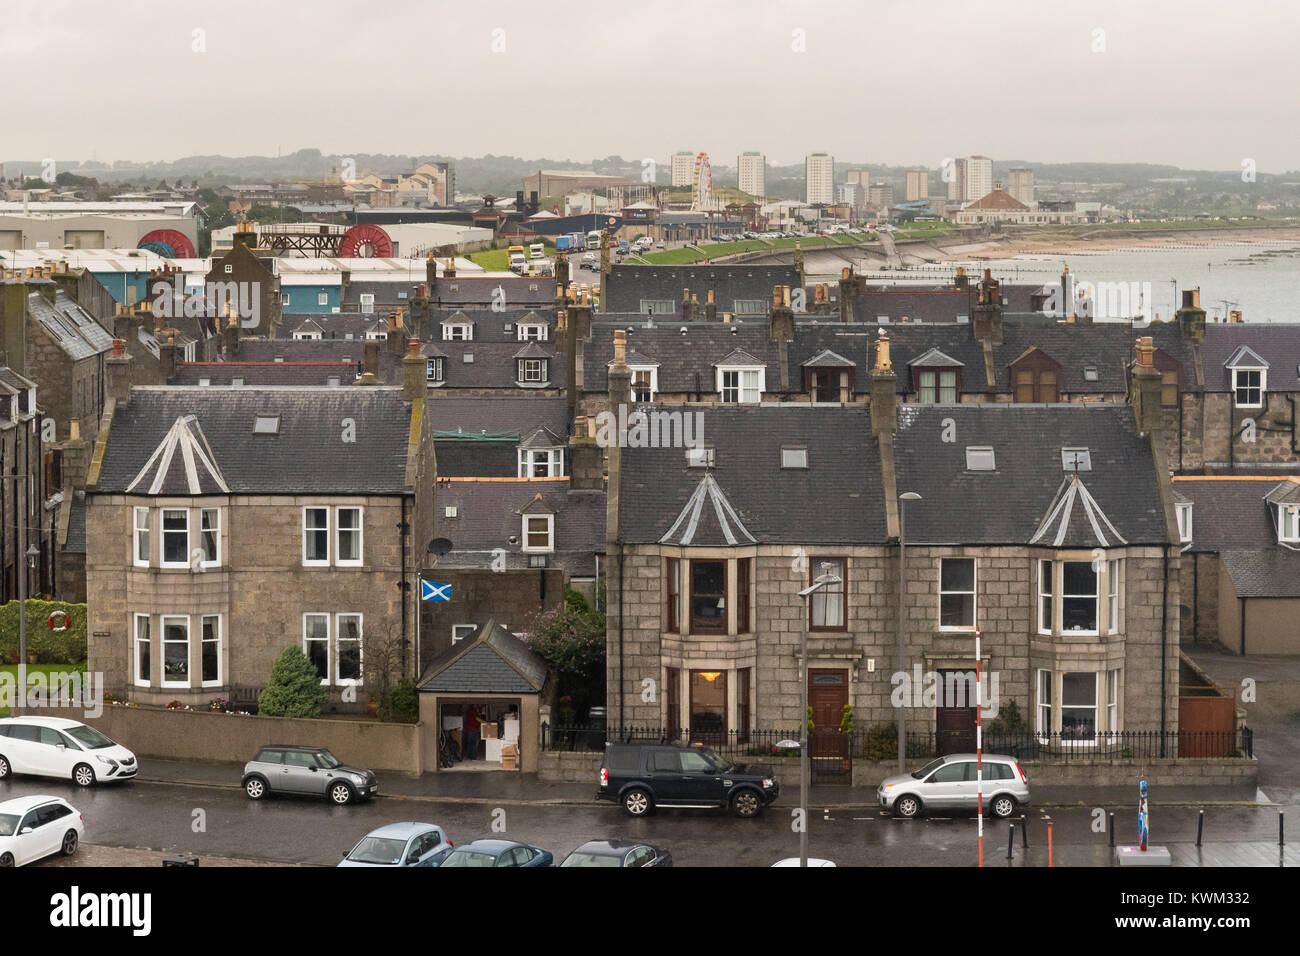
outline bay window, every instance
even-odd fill
[[[1090,741],[1095,740],[1097,709],[1098,674],[1090,672],[1066,672],[1061,674],[1061,740]]]
[[[150,618],[145,614],[135,614],[134,619],[134,683],[139,686],[149,687],[151,683],[151,651]]]
[[[221,620],[219,615],[206,615],[201,618],[201,681],[203,686],[216,686],[221,684]]]
[[[221,528],[221,509],[201,509],[201,518],[200,545],[202,551],[201,558],[201,567],[215,567],[221,564],[220,538]]]
[[[1062,561],[1061,632],[1097,633],[1098,628],[1097,588],[1099,575],[1090,561]]]
[[[665,630],[670,633],[678,633],[680,625],[680,588],[681,560],[673,558],[668,558],[666,564],[666,590],[667,598]]]
[[[190,622],[188,616],[162,616],[161,625],[163,641],[163,666],[161,683],[163,687],[188,687],[190,671],[189,660],[189,640]]]
[[[1039,633],[1050,634],[1053,628],[1053,563],[1049,560],[1040,560],[1038,580],[1039,604],[1038,627]]]
[[[162,544],[161,567],[189,567],[189,513],[187,509],[163,509],[161,522],[162,528]]]
[[[1039,669],[1037,673],[1037,709],[1036,730],[1039,735],[1048,736],[1052,731],[1052,671]]]
[[[134,535],[133,564],[138,567],[148,567],[150,562],[150,509],[146,507],[135,507],[134,512]]]
[[[725,632],[727,628],[726,599],[726,561],[715,561],[694,560],[690,562],[691,572],[691,632]]]

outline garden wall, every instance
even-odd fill
[[[343,762],[363,768],[419,775],[422,771],[420,741],[424,725],[338,719],[307,719],[255,716],[116,705],[105,705],[102,716],[90,719],[82,709],[42,709],[39,715],[64,717],[87,723],[142,757],[189,760],[245,762],[253,758],[259,747],[270,744],[295,744],[326,747]]]

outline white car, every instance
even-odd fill
[[[833,861],[817,858],[808,857],[807,862],[807,867],[837,867]],[[772,867],[800,867],[800,859],[796,857],[783,859],[773,864]]]
[[[0,868],[21,866],[56,853],[70,856],[76,853],[84,832],[83,815],[63,799],[47,795],[21,797],[0,803]]]
[[[138,771],[138,763],[134,754],[93,728],[73,720],[63,718],[22,716],[0,720],[0,781],[15,773],[71,779],[79,786],[88,787],[98,782],[109,782],[134,778]]]

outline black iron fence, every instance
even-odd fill
[[[1235,731],[1141,731],[1041,734],[1033,732],[984,734],[983,753],[1010,755],[1018,759],[1073,763],[1100,763],[1131,759],[1188,758],[1253,758],[1253,732],[1247,726]],[[731,731],[692,728],[576,726],[542,724],[543,751],[602,752],[607,741],[632,741],[700,744],[734,761],[799,756],[799,729]],[[819,758],[876,761],[896,760],[898,755],[897,731],[892,727],[848,731],[815,729],[809,739],[809,756],[815,761]],[[975,752],[975,733],[942,733],[935,731],[906,732],[906,757],[910,760],[924,760],[952,753]]]

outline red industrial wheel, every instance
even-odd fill
[[[349,229],[344,235],[339,248],[339,256],[346,258],[368,258],[375,257],[384,258],[393,256],[393,246],[391,238],[381,227],[373,224],[359,224]]]

